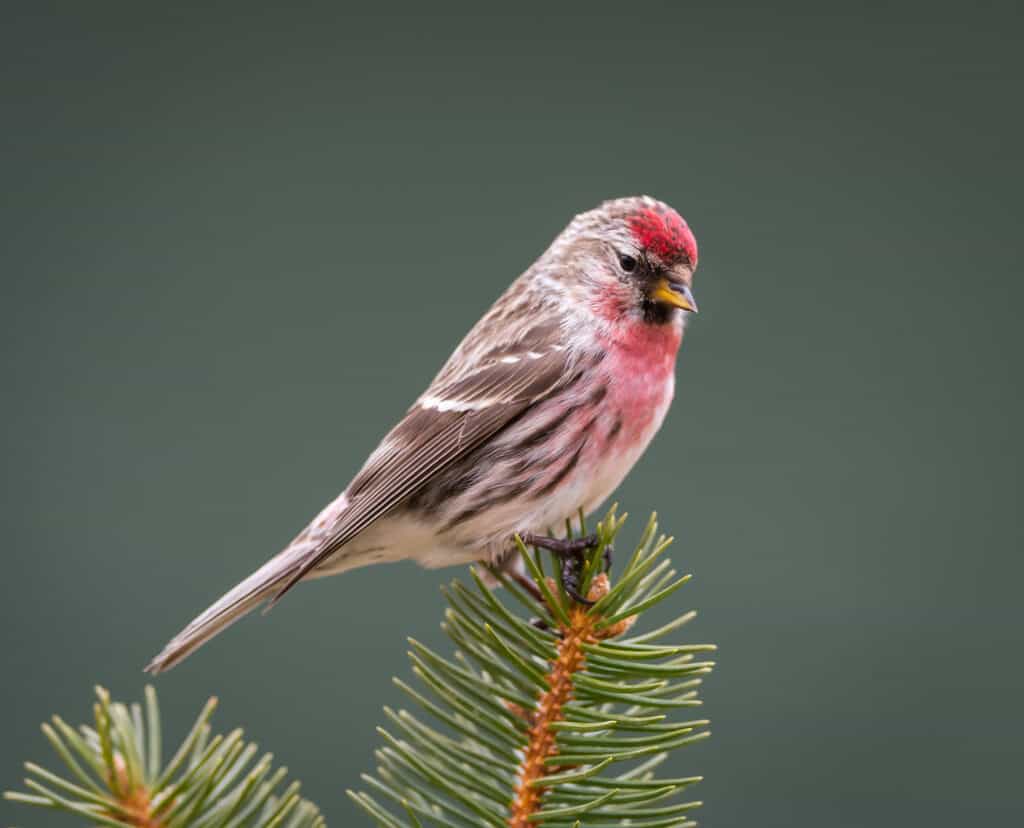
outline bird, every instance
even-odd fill
[[[699,310],[691,288],[699,256],[695,236],[677,211],[660,200],[644,195],[609,200],[574,217],[540,257],[510,285],[463,339],[433,380],[375,449],[349,484],[279,553],[192,620],[144,669],[155,674],[173,667],[214,636],[260,605],[272,606],[299,581],[337,574],[371,564],[411,559],[428,568],[479,562],[510,571],[518,560],[516,535],[549,548],[564,548],[545,532],[575,515],[595,511],[620,484],[661,427],[674,395],[676,359],[688,319]]]

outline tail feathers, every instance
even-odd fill
[[[308,549],[290,548],[282,552],[232,589],[187,625],[145,668],[146,672],[157,674],[175,666],[210,639],[267,600],[299,571]]]

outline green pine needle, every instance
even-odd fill
[[[32,763],[24,764],[29,776],[24,782],[31,793],[5,792],[6,800],[67,812],[92,825],[144,828],[323,828],[326,824],[315,805],[298,797],[298,782],[279,792],[285,776],[284,768],[272,773],[269,753],[250,767],[258,748],[244,742],[241,730],[211,737],[208,721],[217,703],[212,697],[204,707],[191,730],[166,766],[162,764],[160,713],[155,689],[145,687],[145,705],[112,702],[106,690],[97,686],[93,726],[84,725],[75,730],[58,717],[42,725],[44,735],[70,773],[68,779]]]
[[[423,713],[385,711],[396,731],[380,731],[386,746],[377,753],[378,771],[363,776],[367,789],[348,795],[378,825],[387,828],[457,828],[543,826],[550,828],[626,825],[636,828],[683,828],[694,825],[689,813],[701,803],[680,797],[702,777],[658,778],[655,770],[670,754],[709,736],[707,720],[677,715],[701,704],[696,689],[714,663],[702,658],[714,645],[662,643],[662,639],[694,617],[690,611],[646,633],[633,633],[649,610],[668,601],[691,577],[677,575],[663,555],[672,539],[659,534],[653,515],[613,585],[601,575],[603,550],[612,544],[626,520],[612,509],[596,527],[599,544],[584,557],[579,590],[597,601],[591,608],[575,603],[561,583],[561,562],[552,559],[553,577],[545,577],[542,553],[516,539],[525,568],[542,600],[537,600],[499,571],[489,573],[507,588],[493,593],[478,572],[471,571],[473,584],[454,582],[443,591],[449,603],[443,627],[457,648],[450,659],[411,639],[410,658],[419,687],[395,680]],[[579,537],[587,532],[581,518],[576,530],[567,522],[567,537]],[[540,709],[542,699],[561,701],[556,714]],[[523,770],[529,756],[535,760],[530,771]],[[536,752],[543,739],[548,749]]]

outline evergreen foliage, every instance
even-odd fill
[[[660,535],[653,515],[614,587],[601,571],[604,553],[624,524],[613,509],[597,528],[598,545],[585,556],[578,593],[595,602],[591,607],[573,600],[562,581],[562,565],[553,555],[549,577],[544,574],[545,553],[518,545],[533,586],[526,589],[500,573],[492,572],[525,612],[511,610],[474,569],[472,588],[455,580],[445,592],[449,603],[443,627],[457,649],[449,658],[412,639],[410,655],[417,686],[396,679],[396,683],[426,715],[384,709],[390,726],[379,731],[384,743],[376,754],[379,765],[374,775],[363,775],[368,790],[348,793],[381,827],[390,828],[437,826],[444,828],[505,828],[628,825],[632,828],[681,828],[694,825],[689,813],[701,803],[678,800],[701,777],[661,778],[655,772],[669,753],[709,736],[708,722],[689,715],[700,702],[696,689],[713,664],[698,657],[714,646],[660,643],[694,615],[687,612],[655,630],[633,634],[635,622],[686,583],[662,554],[672,540]]]
[[[165,765],[162,760],[160,712],[154,688],[145,688],[145,705],[111,702],[108,691],[97,687],[93,724],[73,728],[57,716],[42,725],[43,733],[70,773],[65,778],[30,762],[24,765],[30,776],[24,782],[31,793],[6,792],[7,800],[68,812],[81,818],[87,825],[146,828],[322,828],[326,824],[314,805],[300,798],[298,781],[280,789],[288,771],[284,768],[273,769],[271,753],[252,763],[258,751],[256,744],[245,743],[241,729],[211,737],[210,718],[216,706],[216,698],[209,699],[188,735]]]
[[[597,541],[574,568],[516,539],[527,576],[512,578],[501,572],[471,569],[472,585],[454,581],[444,590],[449,604],[443,626],[456,648],[452,656],[443,655],[412,639],[410,657],[417,684],[395,681],[422,712],[384,710],[390,726],[382,729],[376,774],[363,776],[367,790],[347,793],[382,828],[564,828],[614,826],[637,828],[689,828],[697,803],[685,795],[702,777],[659,778],[657,768],[673,752],[709,736],[708,721],[695,717],[699,684],[714,664],[701,656],[714,645],[662,642],[695,615],[691,611],[647,632],[635,632],[643,616],[686,583],[663,554],[672,540],[660,534],[653,515],[614,584],[604,571],[605,556],[626,520],[612,509],[596,530]],[[217,701],[208,701],[188,735],[165,765],[162,760],[160,716],[155,690],[147,686],[144,704],[116,704],[98,687],[94,724],[73,728],[56,716],[41,729],[68,769],[66,778],[28,762],[27,793],[5,793],[8,800],[69,812],[93,826],[152,828],[323,828],[325,821],[315,806],[299,797],[297,781],[282,788],[287,769],[273,770],[270,753],[253,763],[258,747],[244,742],[241,730],[213,737],[208,723]],[[490,589],[496,578],[506,589]]]

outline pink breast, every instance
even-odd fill
[[[673,395],[675,359],[683,333],[676,325],[654,326],[639,323],[618,331],[616,336],[605,339],[606,357],[602,364],[608,384],[608,410],[622,422],[617,434],[608,434],[609,449],[613,442],[624,448],[649,440],[660,424]]]

